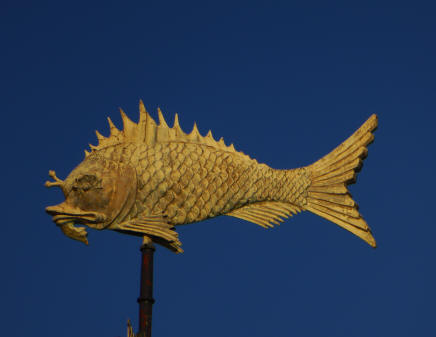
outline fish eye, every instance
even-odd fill
[[[74,184],[72,188],[76,191],[76,190],[87,191],[93,188],[100,188],[101,180],[100,180],[94,175],[82,175],[82,176],[76,179]]]

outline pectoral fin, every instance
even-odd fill
[[[143,235],[151,237],[153,241],[174,251],[180,253],[184,251],[180,248],[181,244],[178,238],[178,233],[174,230],[174,226],[168,223],[165,218],[159,215],[153,216],[142,216],[122,223],[115,226],[114,230],[121,231],[136,235]]]

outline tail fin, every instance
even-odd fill
[[[360,171],[363,161],[367,155],[367,147],[374,139],[373,131],[377,128],[377,116],[374,114],[352,135],[334,150],[313,164],[307,167],[311,175],[311,184],[308,190],[307,202],[306,209],[346,229],[361,238],[373,247],[376,247],[376,243],[367,224],[358,211],[358,205],[352,198],[346,186],[355,183],[356,179],[356,174]]]

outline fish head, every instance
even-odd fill
[[[53,170],[48,173],[55,181],[46,183],[46,187],[60,186],[65,197],[65,201],[57,205],[47,207],[46,212],[52,216],[54,221],[66,235],[74,239],[88,244],[86,229],[82,227],[76,227],[75,224],[85,225],[95,229],[105,229],[115,221],[120,221],[129,213],[135,201],[137,180],[135,169],[122,163],[106,159],[96,155],[88,157],[78,166],[74,169],[64,181],[57,178]]]

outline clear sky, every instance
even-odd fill
[[[137,297],[139,293],[140,239],[111,232],[89,230],[89,247],[64,236],[43,209],[64,200],[60,191],[43,187],[49,169],[54,169],[62,179],[81,161],[88,143],[96,144],[95,129],[108,136],[107,115],[120,127],[119,106],[136,121],[140,97],[155,117],[159,105],[170,123],[177,111],[182,127],[189,132],[195,120],[202,135],[211,128],[215,136],[234,143],[237,149],[275,168],[291,168],[311,164],[343,141],[373,113],[379,115],[379,128],[357,183],[350,188],[379,245],[376,250],[334,224],[309,213],[301,213],[271,231],[232,217],[222,217],[178,228],[185,253],[178,256],[159,246],[155,255],[155,296],[153,336],[347,337],[380,336],[435,336],[436,228],[434,213],[435,188],[436,26],[433,2],[310,1],[215,1],[145,1],[129,2],[2,1],[0,5],[2,149],[2,214],[0,335],[9,337],[34,336],[124,336],[128,317],[137,325]]]

